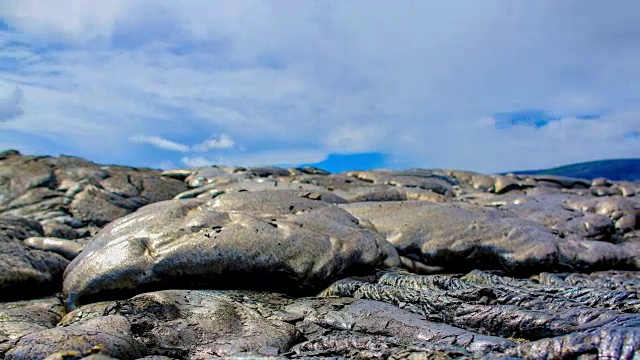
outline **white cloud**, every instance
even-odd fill
[[[496,120],[492,117],[485,117],[480,119],[477,122],[480,126],[491,129],[496,127]]]
[[[135,143],[146,143],[161,149],[174,151],[181,152],[188,152],[190,148],[186,145],[182,144],[157,136],[148,136],[136,135],[138,136],[133,136],[129,139]]]
[[[172,161],[163,161],[153,166],[150,167],[155,168],[156,168],[164,170],[175,169],[179,167]]]
[[[39,35],[49,40],[58,41],[61,36],[63,40],[83,43],[108,38],[115,29],[117,19],[122,15],[126,3],[120,0],[103,0],[99,2],[88,2],[81,0],[57,0],[53,1],[43,0],[4,0],[0,8],[0,17],[6,19],[10,25]]]
[[[205,167],[209,166],[214,165],[214,162],[204,157],[197,156],[197,157],[186,156],[181,158],[181,163],[190,168],[201,167]]]
[[[207,151],[213,149],[225,149],[232,148],[235,144],[234,140],[227,135],[223,134],[217,139],[213,138],[206,140],[199,144],[193,146],[192,149],[196,151]]]
[[[284,150],[276,150],[252,152],[238,152],[219,157],[217,163],[222,164],[230,164],[248,166],[266,166],[270,165],[289,166],[293,166],[297,164],[308,163],[315,163],[323,161],[326,157],[326,152],[305,148],[292,148]]]
[[[199,156],[185,156],[181,158],[181,162],[188,167],[201,167],[214,165],[237,166],[268,166],[272,165],[285,166],[294,166],[298,164],[309,163],[317,163],[323,161],[326,157],[326,153],[322,151],[311,150],[302,148],[303,149],[295,149],[249,152],[236,152],[228,154],[209,157]]]
[[[24,98],[24,94],[20,88],[16,86],[5,85],[0,82],[0,122],[5,121],[18,116],[22,114],[22,103]]]
[[[329,148],[340,149],[345,152],[366,152],[374,150],[386,141],[391,133],[392,126],[388,126],[361,124],[356,125],[348,124],[332,130],[324,142]]]
[[[0,73],[10,89],[21,88],[20,115],[0,123],[0,130],[34,135],[51,141],[50,152],[57,152],[55,144],[66,144],[82,156],[113,156],[105,161],[126,163],[136,156],[129,140],[132,134],[176,134],[190,146],[159,138],[144,142],[189,155],[193,151],[220,150],[240,144],[244,150],[237,155],[226,154],[204,155],[204,160],[228,160],[241,165],[269,160],[294,163],[300,151],[309,153],[301,158],[321,158],[332,152],[380,151],[389,154],[401,166],[460,167],[485,171],[554,165],[558,162],[638,155],[638,141],[621,141],[623,134],[635,130],[640,102],[637,86],[640,81],[640,28],[634,16],[640,9],[640,4],[632,0],[604,3],[593,0],[518,2],[506,0],[443,2],[408,1],[401,6],[387,1],[302,2],[296,1],[188,1],[148,0],[87,2],[79,0],[2,0],[0,17],[18,32],[0,32]],[[539,109],[564,117],[544,128],[495,129],[491,124],[492,113]],[[571,119],[584,113],[604,113],[597,122]],[[203,134],[226,134],[218,138],[199,143]]]
[[[434,162],[447,163],[449,167],[487,172],[502,172],[517,169],[537,169],[599,159],[636,157],[640,152],[640,141],[623,138],[626,132],[640,130],[640,109],[613,112],[595,120],[582,120],[568,117],[558,121],[552,121],[546,126],[539,129],[528,126],[516,126],[510,129],[498,129],[487,126],[481,121],[458,128],[450,126],[442,126],[437,134],[423,139],[430,144],[413,153],[425,160],[435,158]],[[408,149],[400,141],[401,149]],[[408,148],[416,149],[412,144]]]

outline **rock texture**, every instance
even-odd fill
[[[543,175],[489,175],[453,170],[355,171],[333,175],[316,168],[285,169],[274,167],[245,168],[220,166],[166,171],[99,165],[78,158],[24,156],[14,151],[0,152],[0,359],[94,360],[247,359],[638,359],[640,355],[640,183]]]
[[[8,350],[15,346],[15,343],[24,336],[43,330],[55,327],[65,313],[64,307],[59,299],[54,297],[40,299],[19,301],[15,302],[6,302],[0,303],[0,354],[4,354]]]

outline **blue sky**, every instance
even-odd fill
[[[640,10],[638,1],[554,0],[362,1],[233,0],[225,1],[105,0],[98,2],[75,0],[0,0],[0,148],[15,148],[30,154],[65,154],[81,156],[97,162],[168,168],[213,165],[318,164],[335,171],[359,168],[454,168],[488,172],[543,168],[596,159],[640,157],[640,25],[635,18]]]

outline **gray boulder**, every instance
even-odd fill
[[[79,254],[83,247],[83,245],[75,241],[64,239],[49,237],[29,237],[23,241],[23,244],[31,248],[54,252],[59,254],[67,259],[71,260]]]
[[[583,211],[577,208],[574,203],[583,201],[583,197],[573,194],[563,194],[529,195],[506,196],[498,198],[489,198],[473,200],[474,203],[489,206],[495,206],[508,216],[529,220],[543,225],[553,231],[553,233],[563,238],[568,238],[576,240],[585,239],[614,242],[617,238],[614,221],[608,216],[590,211]]]
[[[26,299],[59,291],[63,272],[69,261],[57,253],[28,248],[22,241],[30,237],[42,235],[42,229],[39,223],[35,221],[21,218],[9,217],[0,217],[0,301],[15,299]]]
[[[509,217],[497,210],[467,203],[432,203],[417,201],[398,202],[376,202],[340,205],[346,210],[358,218],[370,220],[375,226],[397,249],[400,255],[418,260],[429,266],[441,266],[450,271],[469,271],[475,269],[501,269],[513,274],[525,275],[546,270],[593,270],[604,267],[615,268],[635,268],[640,265],[640,243],[631,242],[618,245],[601,241],[562,239],[540,224],[520,218]]]
[[[369,224],[363,223],[334,205],[277,191],[228,193],[211,200],[194,199],[165,201],[141,208],[135,213],[114,221],[94,237],[66,269],[63,288],[68,308],[92,301],[138,293],[151,289],[184,288],[234,288],[278,290],[294,294],[315,292],[338,277],[353,272],[367,271],[384,263],[391,266],[398,265],[398,254]]]

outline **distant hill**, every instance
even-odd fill
[[[516,174],[549,175],[556,175],[588,179],[590,180],[595,178],[602,177],[618,181],[640,181],[640,159],[614,159],[610,160],[603,160],[580,163],[562,166],[554,168],[541,170],[517,171],[512,173]]]

